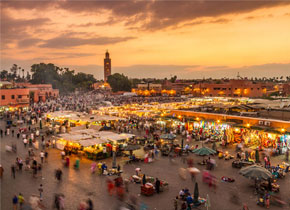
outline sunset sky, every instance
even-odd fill
[[[176,75],[180,78],[227,77],[235,77],[239,71],[242,77],[283,76],[290,76],[290,1],[284,1],[202,1],[117,1],[67,1],[6,1],[1,3],[1,69],[8,69],[15,63],[29,71],[31,64],[43,62],[56,64],[61,67],[69,67],[76,70],[94,74],[98,80],[103,78],[103,65],[104,53],[108,49],[112,59],[112,73],[123,73],[130,77],[164,78]]]

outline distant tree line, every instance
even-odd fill
[[[130,81],[128,77],[123,74],[116,73],[111,75],[110,75],[107,82],[109,83],[111,87],[113,92],[122,91],[131,91],[132,85],[132,81]]]
[[[9,71],[3,69],[0,73],[1,80],[5,80],[19,82],[30,82],[33,84],[52,84],[53,88],[59,89],[61,93],[67,93],[75,91],[76,89],[83,90],[88,90],[92,88],[92,84],[97,81],[93,75],[79,72],[80,73],[75,73],[75,71],[68,68],[61,68],[51,63],[47,64],[44,63],[34,64],[31,67],[31,76],[29,72],[25,73],[24,69],[17,65],[13,64]],[[176,75],[170,77],[170,79],[164,78],[165,79],[147,78],[140,79],[138,78],[129,78],[123,74],[116,73],[108,77],[108,82],[114,92],[121,91],[131,91],[131,88],[136,88],[137,84],[144,83],[150,83],[161,84],[167,81],[172,83],[179,82],[185,82],[198,84],[199,83],[217,83],[217,84],[229,81],[231,79],[226,77],[219,79],[208,78],[200,79],[189,79],[185,80],[177,79]],[[282,83],[286,82],[290,82],[290,76],[282,76],[278,77],[273,77],[269,78],[265,77],[260,78],[256,77],[246,78],[239,77],[239,79],[246,79],[251,81],[255,83],[264,82]]]
[[[96,80],[93,75],[80,72],[75,74],[75,71],[68,68],[61,68],[51,63],[48,64],[42,63],[39,64],[33,64],[31,67],[31,71],[32,75],[30,75],[28,71],[25,77],[24,74],[24,69],[23,69],[15,64],[14,63],[9,72],[6,70],[2,70],[0,74],[1,80],[5,80],[18,82],[22,82],[26,81],[35,84],[52,84],[53,88],[59,89],[61,93],[67,93],[75,91],[77,89],[84,90],[88,90],[92,88],[92,84],[96,82]],[[22,71],[22,76],[21,74]]]
[[[0,72],[0,76],[1,80],[5,80],[12,81],[21,82],[32,79],[31,78],[31,76],[28,71],[25,77],[24,73],[24,69],[17,65],[18,64],[13,64],[9,71],[5,70],[3,70]]]

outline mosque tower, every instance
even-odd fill
[[[105,54],[104,65],[104,82],[107,82],[108,78],[111,74],[111,58],[110,60],[108,49]]]

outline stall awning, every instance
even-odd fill
[[[119,134],[111,132],[105,131],[100,132],[98,133],[100,138],[106,140],[115,141],[119,141],[124,140],[130,138],[131,138],[135,135],[125,133]]]
[[[87,140],[83,140],[75,141],[75,143],[79,143],[81,145],[85,147],[87,147],[99,144],[107,143],[108,142],[102,139],[85,139]]]
[[[90,135],[74,134],[60,134],[59,137],[68,141],[74,141],[87,139],[91,139],[92,137]]]
[[[83,129],[85,130],[80,130],[74,131],[70,133],[64,134],[60,134],[59,137],[68,141],[76,142],[80,142],[84,140],[91,140],[93,139],[97,141],[99,143],[95,143],[98,144],[105,143],[109,141],[119,141],[128,139],[133,137],[136,135],[124,133],[120,134],[114,133],[115,132],[103,131],[99,132],[95,130],[91,129]]]
[[[97,136],[98,130],[92,129],[83,129],[81,130],[75,130],[70,133],[73,134],[79,134],[88,135]]]

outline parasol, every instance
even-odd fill
[[[169,133],[171,134],[163,134],[159,137],[162,139],[174,140],[176,137],[176,135]]]
[[[190,167],[192,168],[188,168],[188,171],[193,174],[201,173],[200,172],[200,170],[194,167]]]
[[[135,170],[137,175],[138,175],[141,170],[141,168],[136,168]]]
[[[195,149],[192,151],[195,155],[196,154],[202,156],[204,156],[216,154],[216,151],[215,151],[211,149],[206,147],[201,147],[203,148]]]
[[[248,178],[256,179],[260,180],[262,179],[266,180],[272,177],[272,174],[268,170],[263,167],[257,165],[253,165],[244,168],[240,170],[239,174],[240,174]]]
[[[124,150],[125,151],[132,151],[137,150],[141,148],[139,145],[129,145],[125,147]]]

